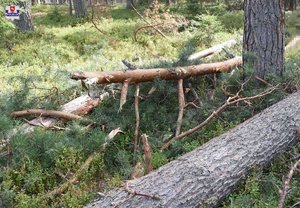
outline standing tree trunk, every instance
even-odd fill
[[[269,1],[261,0],[245,0],[244,5],[245,18],[244,25],[244,36],[243,51],[244,49],[243,62],[246,67],[253,67],[257,76],[263,78],[269,74],[282,75],[284,64],[284,0]]]
[[[71,17],[73,14],[72,0],[69,0],[69,13]]]
[[[16,4],[24,11],[21,11],[20,15],[20,19],[18,20],[14,20],[14,23],[19,31],[25,32],[29,31],[33,31],[34,29],[33,23],[32,20],[30,5],[30,2],[28,1],[20,1]]]
[[[76,18],[77,16],[78,18],[87,16],[87,10],[86,6],[84,2],[84,0],[73,0],[75,14]]]
[[[145,207],[183,208],[198,207],[202,208],[218,206],[226,196],[228,196],[245,176],[249,173],[252,168],[268,163],[279,153],[294,145],[294,143],[299,141],[295,130],[300,127],[300,93],[298,92],[272,106],[229,131],[211,140],[202,146],[141,178],[134,181],[130,184],[129,188],[137,193],[143,193],[149,196],[156,196],[160,199],[154,199],[154,197],[134,196],[123,189],[114,190],[108,193],[107,196],[87,206],[88,208],[131,207]]]

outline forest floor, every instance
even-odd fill
[[[141,68],[169,67],[189,65],[228,59],[224,51],[211,59],[190,62],[186,60],[190,54],[233,38],[239,43],[229,51],[235,55],[241,55],[243,27],[243,11],[230,12],[220,9],[206,9],[202,15],[186,18],[182,8],[176,7],[165,10],[161,9],[158,16],[146,10],[142,14],[155,24],[165,23],[159,27],[166,35],[166,39],[151,29],[140,30],[135,41],[134,33],[137,29],[146,25],[134,11],[129,11],[119,7],[108,8],[104,7],[95,7],[93,20],[90,10],[88,18],[78,19],[69,16],[67,6],[34,6],[32,10],[34,18],[35,32],[25,34],[12,31],[7,32],[5,37],[0,37],[0,137],[5,138],[13,128],[23,123],[23,121],[11,119],[9,115],[12,111],[33,108],[55,109],[82,94],[86,94],[79,81],[69,80],[69,72],[127,69],[121,62],[124,58]],[[105,100],[87,117],[97,125],[91,130],[86,128],[86,124],[77,121],[59,125],[67,131],[51,131],[40,128],[29,135],[16,134],[9,144],[9,154],[4,156],[0,155],[1,200],[4,207],[81,207],[97,196],[97,192],[106,192],[112,188],[121,186],[123,181],[130,178],[134,160],[143,162],[143,152],[141,147],[133,156],[133,139],[135,123],[134,100],[134,87],[130,87],[127,102],[118,114],[119,98]],[[171,148],[163,152],[159,151],[162,144],[174,132],[178,112],[177,89],[176,82],[157,81],[141,84],[141,95],[146,95],[150,88],[156,86],[156,92],[140,104],[141,123],[140,132],[148,134],[152,152],[152,166],[156,169],[177,157],[194,149],[216,136],[224,132],[281,99],[289,93],[294,92],[300,81],[300,44],[286,52],[286,72],[282,80],[275,80],[270,77],[267,81],[272,84],[282,83],[282,90],[275,95],[269,96],[259,102],[255,102],[251,108],[246,106],[233,106],[226,110],[201,130],[173,144]],[[278,199],[278,188],[281,184],[282,177],[288,170],[292,155],[289,153],[280,157],[277,162],[266,169],[255,171],[239,189],[226,200],[223,207],[274,207]],[[188,129],[206,118],[225,98],[222,94],[221,84],[228,86],[228,90],[234,91],[239,81],[240,74],[231,77],[227,74],[189,79],[201,100],[201,108],[187,108],[184,113],[183,130]],[[83,173],[79,183],[69,184],[65,193],[55,196],[46,195],[52,190],[59,187],[71,178],[93,152],[97,152],[93,163]],[[300,10],[287,14],[288,41],[298,34],[296,27],[300,22]],[[115,137],[113,142],[103,151],[99,150],[109,132],[119,127],[124,133]],[[299,201],[300,191],[298,186],[290,195],[287,202],[292,205]],[[248,86],[244,95],[257,93],[260,89]],[[187,102],[196,100],[192,93],[186,93]],[[295,146],[293,154],[297,154],[300,148]],[[97,30],[92,22],[96,24],[101,31]],[[267,185],[261,185],[265,180]]]

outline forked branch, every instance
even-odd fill
[[[193,128],[190,129],[174,137],[166,143],[161,147],[161,151],[162,151],[168,148],[174,141],[179,140],[184,137],[189,135],[202,128],[206,125],[217,115],[227,107],[234,104],[239,103],[237,102],[250,101],[259,98],[263,97],[271,93],[278,88],[277,87],[277,86],[269,88],[266,90],[256,95],[251,97],[247,97],[241,98],[240,95],[241,92],[245,83],[243,83],[241,88],[233,97],[229,97],[220,107],[211,113],[209,117],[207,117],[204,121]]]

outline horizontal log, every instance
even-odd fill
[[[232,40],[229,40],[220,44],[216,45],[212,47],[196,53],[192,54],[188,57],[188,60],[191,61],[203,58],[214,54],[217,53],[221,52],[224,47],[231,47],[233,46],[238,42],[234,39],[230,39]]]
[[[176,208],[205,207],[215,207],[219,205],[225,197],[231,193],[239,183],[249,172],[254,167],[268,163],[276,155],[299,141],[295,130],[300,127],[300,94],[299,92],[290,96],[265,110],[229,131],[211,140],[202,146],[191,152],[165,165],[145,176],[131,182],[129,188],[135,191],[131,193],[143,193],[149,196],[157,196],[156,199],[149,197],[134,195],[130,194],[122,188],[111,191],[104,197],[88,205],[87,208],[118,207],[169,207]]]
[[[187,78],[192,76],[196,76],[209,74],[223,72],[227,72],[234,67],[242,64],[242,57],[236,57],[234,58],[220,62],[203,64],[199,65],[195,65],[182,67],[168,68],[140,69],[123,71],[121,70],[117,71],[113,71],[83,72],[75,72],[70,75],[71,79],[76,79],[74,80],[82,79],[93,78],[93,82],[98,84],[117,83],[124,83],[125,80],[130,80],[130,84],[144,82],[152,81],[156,79],[171,80],[182,79]]]

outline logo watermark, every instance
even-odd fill
[[[20,10],[19,6],[11,5],[7,6],[6,5],[5,11],[5,15],[7,19],[14,20],[19,20],[20,18]]]

